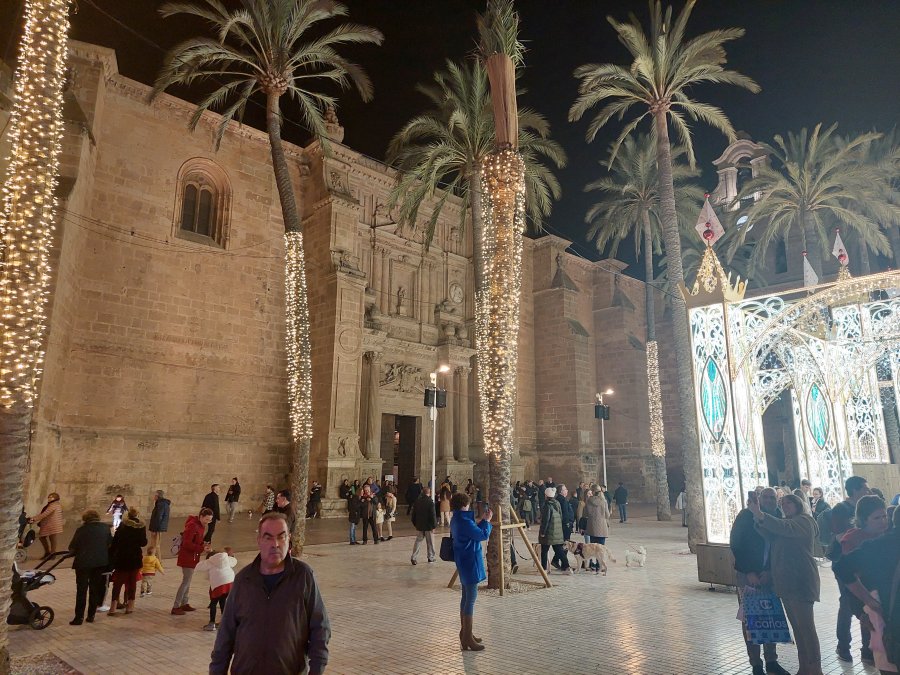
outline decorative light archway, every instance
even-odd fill
[[[745,283],[727,276],[711,247],[708,247],[692,291],[682,288],[689,309],[707,538],[710,543],[727,543],[733,519],[744,506],[747,492],[768,481],[763,437],[762,414],[785,390],[790,388],[798,461],[803,477],[822,487],[828,502],[842,500],[844,479],[853,474],[853,463],[887,463],[889,459],[877,365],[886,364],[893,381],[890,391],[900,392],[900,293],[900,272],[889,272],[851,279],[846,273],[837,282],[744,300]]]

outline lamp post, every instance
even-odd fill
[[[430,373],[430,381],[431,387],[425,391],[425,406],[429,408],[429,416],[433,426],[432,449],[431,476],[431,486],[433,499],[437,502],[436,475],[436,457],[437,435],[437,409],[446,407],[446,390],[438,389],[437,384],[438,373],[447,373],[451,368],[447,365],[440,365],[436,371]]]
[[[608,405],[604,405],[603,400],[604,395],[611,395],[615,392],[610,388],[602,392],[596,394],[597,403],[595,405],[595,418],[600,419],[601,423],[601,441],[603,469],[603,484],[608,487],[607,476],[606,448],[605,437],[605,421],[610,418],[610,409]]]

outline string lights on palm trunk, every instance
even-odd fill
[[[285,270],[286,342],[289,412],[293,442],[312,439],[312,388],[309,309],[302,232],[285,232]]]
[[[501,149],[487,156],[482,165],[483,252],[483,286],[477,308],[476,327],[476,346],[478,353],[478,379],[483,426],[485,453],[508,457],[513,452],[516,397],[517,363],[517,348],[519,328],[519,305],[521,286],[522,238],[525,225],[525,167],[520,154],[513,149]]]
[[[11,152],[4,181],[0,219],[0,309],[2,313],[2,347],[0,351],[0,406],[9,407],[18,403],[33,405],[43,364],[47,298],[51,274],[49,257],[57,206],[56,190],[63,129],[62,110],[69,24],[68,14],[69,0],[25,0],[25,23],[15,84],[15,101],[9,125]]]
[[[649,404],[649,413],[651,452],[655,457],[665,457],[665,447],[664,428],[662,412],[659,369],[658,344],[656,340],[651,340],[646,343],[648,390]]]

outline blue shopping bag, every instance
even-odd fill
[[[771,590],[754,588],[747,585],[742,592],[742,606],[747,633],[751,643],[756,644],[785,643],[792,642],[790,631],[781,600]]]

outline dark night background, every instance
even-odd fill
[[[756,141],[769,141],[774,134],[835,121],[843,134],[890,129],[900,117],[900,59],[898,40],[900,2],[894,0],[700,0],[688,28],[689,36],[717,28],[737,26],[747,29],[744,37],[727,45],[729,66],[757,80],[763,91],[755,95],[731,86],[697,88],[696,98],[723,107],[737,130],[747,131]],[[567,112],[576,95],[575,66],[590,62],[628,63],[628,56],[605,17],[610,14],[623,21],[631,11],[646,19],[646,1],[519,0],[515,3],[522,19],[521,36],[528,49],[522,82],[528,91],[519,102],[546,114],[552,125],[552,133],[569,154],[569,166],[559,174],[564,193],[548,224],[548,230],[579,242],[576,251],[596,258],[591,246],[583,243],[583,216],[592,198],[582,192],[583,185],[597,176],[608,145],[620,127],[614,123],[589,145],[583,140],[587,122],[567,123]],[[471,53],[475,45],[475,13],[484,8],[481,0],[347,0],[351,20],[377,27],[385,34],[384,46],[352,48],[348,54],[366,68],[375,86],[375,100],[364,105],[354,93],[343,94],[338,114],[346,130],[345,144],[380,160],[390,138],[402,124],[425,106],[423,98],[413,89],[449,58],[458,59]],[[163,3],[152,0],[77,0],[77,13],[73,15],[72,38],[115,48],[122,74],[151,84],[166,49],[187,36],[203,31],[202,23],[177,18],[161,20],[155,10]],[[726,139],[708,126],[694,125],[695,145],[705,187],[712,190],[717,179],[710,163],[725,147]],[[6,61],[15,61],[15,43],[24,0],[1,0],[0,5],[0,47]],[[288,125],[283,135],[293,142],[303,143],[309,136],[297,125]],[[259,124],[258,115],[249,115],[247,123]],[[173,91],[178,96],[192,98],[186,91]],[[628,259],[627,245],[618,255]]]

